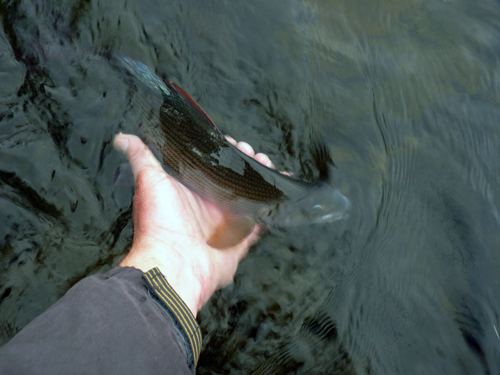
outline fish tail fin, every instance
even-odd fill
[[[113,54],[108,54],[108,59],[118,70],[126,73],[149,88],[160,93],[164,96],[168,96],[172,94],[169,88],[162,78],[157,75],[155,71],[145,64],[141,62],[127,57],[123,57]]]

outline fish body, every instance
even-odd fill
[[[228,142],[209,117],[187,93],[175,84],[158,76],[147,66],[137,61],[126,58],[117,57],[119,65],[131,75],[155,91],[161,93],[163,100],[159,113],[160,131],[163,144],[157,144],[166,171],[184,185],[202,197],[214,203],[231,215],[241,215],[251,218],[256,222],[271,225],[289,226],[310,223],[329,222],[339,219],[344,215],[350,204],[348,199],[324,181],[308,183],[287,176],[265,166],[240,151]]]

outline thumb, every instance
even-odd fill
[[[135,182],[141,171],[147,168],[153,170],[164,171],[159,161],[155,157],[149,148],[142,142],[140,138],[134,135],[120,133],[115,136],[113,144],[114,148],[126,154],[127,157],[131,165]]]

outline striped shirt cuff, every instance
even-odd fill
[[[188,359],[188,366],[194,368],[197,364],[200,355],[202,339],[201,334],[201,330],[192,313],[180,297],[170,285],[158,268],[153,268],[147,272],[142,276],[144,283],[153,299],[171,319],[174,325],[184,340]]]

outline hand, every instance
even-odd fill
[[[137,136],[118,134],[114,141],[115,148],[125,152],[132,167],[136,187],[133,206],[134,236],[132,248],[120,265],[135,267],[145,272],[157,266],[189,308],[194,316],[215,291],[232,282],[238,264],[247,253],[250,246],[260,238],[261,227],[257,225],[249,236],[236,246],[222,250],[211,248],[206,242],[208,237],[222,219],[223,213],[218,207],[195,194],[167,174],[149,149]],[[273,164],[265,154],[255,154],[251,146],[243,142],[238,143],[228,136],[228,141],[245,153],[271,168]]]

